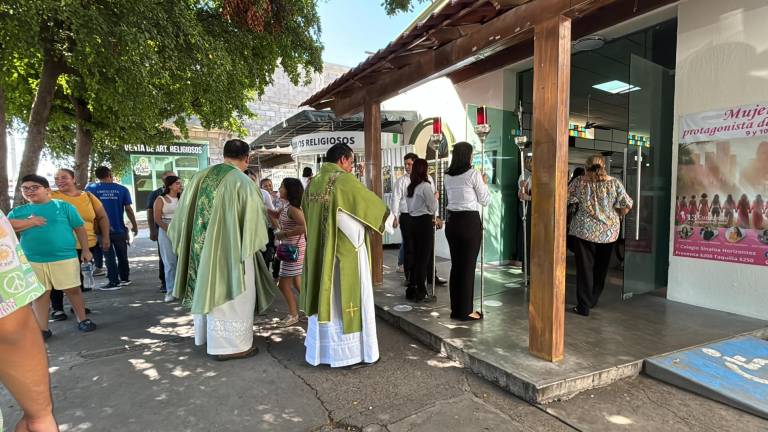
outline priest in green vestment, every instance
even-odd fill
[[[249,357],[257,353],[257,349],[253,343],[253,320],[255,311],[264,311],[270,304],[276,290],[269,271],[259,251],[264,249],[268,241],[264,206],[259,189],[243,172],[247,167],[250,148],[244,141],[234,139],[226,142],[223,151],[224,163],[214,165],[196,174],[186,185],[169,228],[168,234],[178,258],[174,297],[181,299],[183,305],[191,309],[194,320],[195,344],[206,345],[207,353],[218,360],[225,360]]]
[[[350,366],[360,363],[373,364],[379,357],[376,329],[368,232],[392,232],[393,217],[381,199],[361,183],[351,174],[354,156],[351,148],[345,144],[336,144],[326,153],[326,160],[306,191],[302,203],[307,229],[307,244],[300,304],[301,308],[309,317],[305,343],[307,362],[313,365],[328,364],[332,367]]]

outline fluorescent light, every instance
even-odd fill
[[[604,83],[593,85],[593,89],[594,88],[613,94],[623,94],[638,90],[641,90],[641,88],[633,85],[628,84],[624,82],[616,80],[612,80]]]

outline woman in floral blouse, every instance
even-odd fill
[[[619,180],[608,175],[605,168],[605,162],[602,156],[596,155],[588,158],[585,165],[586,174],[569,185],[569,203],[578,204],[578,209],[571,222],[569,234],[577,238],[574,243],[577,267],[577,306],[572,310],[578,314],[588,317],[590,309],[596,306],[603,290],[614,245],[620,234],[621,218],[629,212],[633,203]]]

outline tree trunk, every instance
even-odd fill
[[[0,210],[7,214],[10,209],[10,201],[8,191],[9,184],[8,177],[8,159],[7,155],[8,151],[7,144],[6,112],[4,88],[0,82]]]
[[[49,53],[45,53],[45,57],[38,87],[29,117],[26,142],[19,168],[18,178],[14,194],[14,207],[25,202],[20,190],[23,176],[36,173],[45,141],[45,136],[54,94],[57,84],[57,80],[64,70],[63,63],[55,58]]]
[[[93,142],[93,133],[90,127],[92,116],[85,100],[74,97],[70,97],[75,108],[76,120],[76,136],[75,159],[74,167],[76,184],[82,189],[86,186],[89,178],[89,163]]]

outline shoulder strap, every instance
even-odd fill
[[[93,210],[96,211],[96,207],[94,204],[93,200],[96,199],[98,199],[90,192],[86,191],[84,192],[88,197],[89,201]]]

